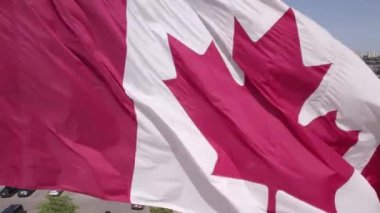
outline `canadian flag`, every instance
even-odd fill
[[[63,189],[87,194],[109,200],[128,202],[169,208],[182,212],[254,213],[265,212],[355,212],[380,213],[380,114],[380,82],[361,59],[315,23],[279,0],[109,0],[99,1],[77,0],[19,0],[0,2],[0,184],[24,188]]]

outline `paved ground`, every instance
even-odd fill
[[[72,193],[68,192],[65,192],[61,195],[66,194],[73,198],[74,202],[79,206],[78,213],[103,213],[107,210],[112,212],[111,213],[149,213],[149,208],[145,208],[145,209],[141,211],[137,211],[131,210],[130,205],[125,203],[121,203],[105,201],[95,198],[79,194]],[[47,190],[39,190],[35,192],[29,197],[25,198],[20,198],[16,195],[11,198],[0,198],[0,212],[7,207],[12,204],[22,204],[27,212],[28,213],[38,213],[38,205],[43,201],[44,201],[47,195]]]

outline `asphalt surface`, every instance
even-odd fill
[[[149,208],[145,206],[144,210],[139,211],[131,210],[130,204],[106,201],[84,195],[68,192],[62,192],[61,196],[65,194],[73,198],[74,203],[80,208],[76,211],[79,213],[104,213],[105,211],[109,211],[112,213],[149,213]],[[47,190],[36,190],[31,196],[24,198],[18,198],[17,194],[10,198],[0,198],[0,213],[11,204],[22,204],[27,213],[38,213],[38,208],[39,204],[45,200],[48,192]]]

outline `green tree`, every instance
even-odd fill
[[[40,204],[39,209],[39,213],[75,213],[78,208],[73,202],[71,197],[70,197],[66,195],[62,195],[64,196],[51,197],[53,196],[48,196],[46,201]]]
[[[150,209],[150,213],[172,213],[173,211],[168,209],[160,208],[151,207]]]

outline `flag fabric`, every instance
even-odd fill
[[[41,188],[70,190],[110,200],[165,207],[185,212],[380,212],[380,98],[380,82],[360,58],[311,20],[278,0],[176,0],[120,0],[108,1],[64,0],[21,0],[0,2],[0,184],[25,188]]]

